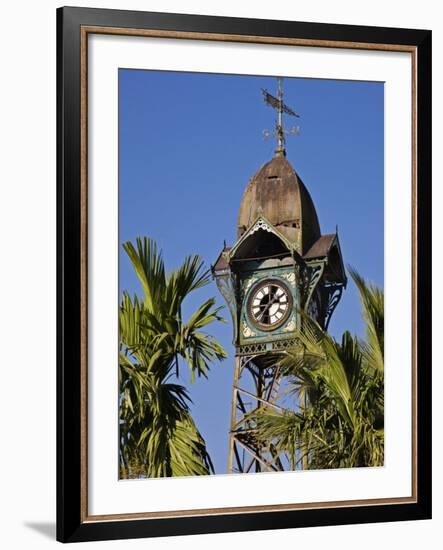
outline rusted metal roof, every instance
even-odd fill
[[[231,248],[232,247],[225,247],[220,254],[212,268],[212,272],[225,270],[229,269],[229,264],[227,260],[227,254]]]
[[[287,159],[283,156],[276,156],[262,167],[250,180],[244,193],[240,207],[238,222],[238,239],[254,223],[258,216],[262,215],[292,243],[296,243],[301,254],[305,254],[321,236],[319,223],[315,207],[308,190]]]
[[[336,237],[336,234],[328,234],[320,237],[311,247],[306,254],[303,255],[304,259],[322,258],[328,255],[330,249]]]

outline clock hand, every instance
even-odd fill
[[[266,304],[264,309],[263,310],[257,318],[257,320],[261,320],[264,315],[275,302],[278,298],[278,297],[275,292],[274,295],[274,297]]]

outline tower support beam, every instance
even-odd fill
[[[228,463],[228,472],[233,473],[237,472],[242,473],[250,472],[253,467],[256,472],[273,470],[278,471],[283,470],[284,458],[278,454],[270,441],[260,441],[257,436],[256,422],[254,415],[265,406],[281,412],[285,409],[276,402],[280,396],[279,390],[282,379],[278,365],[267,363],[264,367],[263,360],[265,355],[256,355],[246,356],[235,356],[235,364],[229,444]],[[255,388],[255,392],[250,390]]]

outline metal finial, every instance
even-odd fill
[[[278,117],[277,130],[278,146],[275,154],[281,154],[285,155],[285,151],[284,146],[285,138],[283,132],[282,118],[283,108],[283,99],[282,82],[282,78],[278,76],[277,82],[278,80]]]
[[[263,132],[265,139],[271,136],[277,137],[277,148],[275,152],[276,156],[286,156],[285,146],[285,136],[290,134],[299,135],[299,126],[288,129],[283,128],[283,113],[299,118],[299,115],[283,102],[282,77],[277,77],[278,87],[277,98],[264,89],[262,91],[265,103],[275,109],[277,109],[278,115],[277,125],[273,131],[265,130]]]

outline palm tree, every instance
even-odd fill
[[[153,477],[196,475],[205,475],[213,472],[213,466],[204,441],[190,413],[190,396],[185,387],[177,383],[181,362],[188,365],[192,383],[196,377],[206,377],[211,363],[226,357],[225,351],[217,340],[203,331],[206,326],[214,322],[223,320],[213,298],[204,302],[186,322],[182,319],[182,303],[190,293],[206,285],[210,281],[209,272],[204,270],[202,260],[197,256],[187,257],[177,272],[166,273],[161,253],[152,240],[136,238],[136,248],[128,241],[123,246],[131,261],[142,287],[143,298],[131,297],[127,292],[123,293],[119,316],[120,332],[119,388],[120,394],[120,473],[123,478],[144,476]]]
[[[350,273],[359,291],[366,328],[365,340],[360,341],[348,332],[344,333],[341,342],[337,343],[310,318],[304,317],[303,327],[298,336],[300,344],[283,355],[280,362],[287,379],[296,403],[293,409],[280,412],[263,408],[255,417],[258,438],[272,441],[278,450],[287,456],[291,469],[302,468],[317,469],[384,465],[384,406],[383,401],[384,357],[384,296],[381,290],[367,283],[358,273],[351,269]]]

